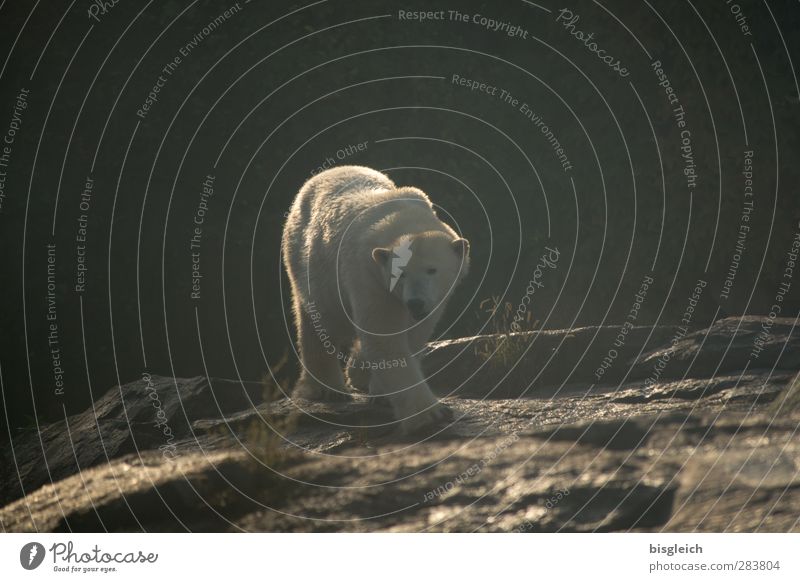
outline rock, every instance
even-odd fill
[[[17,470],[3,471],[0,504],[4,504],[42,486],[88,468],[131,452],[155,449],[172,450],[176,440],[191,437],[190,422],[195,419],[219,416],[243,409],[262,400],[262,387],[260,383],[250,382],[241,383],[229,380],[213,380],[211,385],[205,378],[176,379],[152,375],[148,381],[144,379],[111,389],[95,402],[93,407],[66,420],[42,427],[41,431],[27,431],[14,435],[11,445],[13,450],[4,450],[2,456],[3,465]]]
[[[15,531],[87,532],[96,531],[198,531],[229,528],[237,511],[237,503],[247,495],[253,504],[263,490],[258,483],[256,465],[249,462],[242,451],[230,451],[208,454],[196,453],[166,460],[159,452],[149,451],[140,455],[131,455],[87,470],[42,488],[0,510],[0,517],[6,528]],[[234,490],[241,496],[229,495]]]
[[[530,436],[513,435],[476,439],[465,448],[463,441],[425,442],[404,455],[381,458],[382,451],[347,450],[354,456],[304,466],[324,487],[308,487],[302,502],[290,497],[280,511],[258,511],[242,518],[238,524],[248,530],[277,531],[584,531],[693,531],[700,519],[699,509],[707,507],[688,502],[675,514],[684,499],[685,484],[700,483],[684,467],[711,467],[710,456],[725,450],[741,451],[768,432],[780,446],[792,440],[800,417],[770,427],[769,420],[739,413],[725,415],[711,412],[663,419],[652,426],[647,441],[636,448],[618,450]],[[797,520],[798,496],[796,468],[790,464],[795,448],[788,450],[779,470],[768,471],[765,463],[756,463],[738,480],[742,487],[736,503],[720,504],[716,521],[707,523],[709,532],[721,523],[737,523],[742,530],[785,531],[798,528],[786,519]],[[730,479],[712,477],[705,487],[721,500]],[[758,497],[770,503],[754,502],[746,513],[747,497],[768,484],[774,494]],[[784,508],[774,504],[777,492],[788,484],[792,486],[784,497]],[[694,521],[681,525],[682,516],[694,516]]]
[[[793,431],[777,433],[765,426],[763,436],[754,443],[742,438],[732,439],[731,446],[720,452],[718,448],[703,447],[687,461],[682,471],[672,516],[663,529],[671,531],[740,532],[774,531],[787,532],[800,530],[800,446]]]
[[[769,413],[778,416],[791,414],[796,412],[800,412],[800,374],[793,377],[787,384],[785,390],[779,395],[776,398],[769,410]]]
[[[795,328],[793,318],[777,318],[771,321],[764,317],[744,316],[718,320],[710,328],[685,334],[674,335],[674,342],[647,353],[640,358],[630,361],[632,378],[650,378],[658,380],[688,377],[707,378],[740,370],[757,368],[768,369],[797,370],[800,366],[800,328]]]
[[[658,502],[670,475],[665,472],[645,483],[638,483],[644,458],[627,459],[625,453],[597,450],[565,443],[549,443],[535,438],[506,436],[474,440],[467,451],[453,443],[427,443],[417,446],[411,454],[394,456],[390,461],[372,457],[349,462],[336,461],[335,466],[324,473],[326,487],[335,487],[334,492],[318,487],[305,489],[306,498],[301,502],[289,500],[280,512],[258,511],[242,518],[238,524],[249,530],[292,531],[511,531],[515,529],[527,531],[611,531],[626,527],[642,517],[644,508],[653,503],[655,509],[643,518],[648,525],[664,523],[669,515]],[[587,476],[582,469],[593,462],[598,470]],[[384,484],[380,487],[367,486],[367,481]]]
[[[270,471],[239,450],[222,450],[207,454],[193,452],[170,461],[148,452],[140,460],[131,455],[58,482],[0,510],[0,519],[11,531],[96,531],[104,527],[111,531],[181,531],[491,531],[722,531],[787,531],[796,528],[800,487],[796,462],[798,444],[793,437],[800,416],[771,427],[769,420],[736,413],[720,418],[714,413],[666,418],[652,426],[649,438],[635,449],[609,448],[517,434],[472,439],[466,448],[463,439],[440,439],[419,443],[399,454],[388,447],[347,446],[335,457],[299,457]]]
[[[792,377],[791,372],[762,370],[753,370],[752,372],[717,376],[710,378],[690,378],[653,384],[632,382],[614,391],[611,401],[617,403],[650,403],[658,401],[691,401],[711,403],[723,403],[729,408],[741,405],[749,407],[756,403],[762,404],[773,401],[783,389],[784,384]]]
[[[625,362],[635,357],[647,348],[652,349],[667,343],[679,328],[670,326],[640,327],[607,326],[603,327],[586,327],[567,330],[548,330],[479,336],[430,343],[425,354],[424,365],[431,387],[440,395],[452,395],[488,398],[508,398],[529,395],[550,395],[563,384],[583,384],[620,382],[628,371]],[[603,360],[609,355],[609,350],[616,350],[616,356],[608,368],[602,368]],[[622,346],[614,346],[619,337],[623,339]]]

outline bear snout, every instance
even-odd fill
[[[407,301],[406,304],[409,311],[413,318],[418,321],[422,319],[428,315],[426,309],[424,300],[416,298],[412,298]]]

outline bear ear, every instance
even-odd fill
[[[384,266],[388,263],[393,253],[390,249],[377,247],[373,249],[372,254],[372,258],[378,265]]]
[[[463,238],[457,238],[451,242],[452,247],[457,254],[458,254],[461,259],[465,258],[469,255],[470,245],[468,240]]]

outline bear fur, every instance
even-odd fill
[[[469,262],[469,243],[438,218],[427,195],[415,187],[397,187],[386,175],[367,167],[345,166],[327,170],[309,179],[299,191],[288,215],[282,242],[283,260],[290,280],[299,354],[302,368],[292,397],[319,400],[348,398],[344,367],[353,385],[360,377],[372,396],[387,396],[405,433],[447,419],[449,412],[430,391],[421,367],[421,354],[444,310],[450,294],[467,273]]]

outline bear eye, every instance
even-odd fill
[[[426,272],[430,275],[436,274],[437,270],[436,268],[428,268]]]

